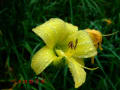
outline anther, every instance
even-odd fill
[[[68,47],[72,49],[73,49],[74,46],[72,41],[71,40],[68,44]]]
[[[70,47],[72,42],[71,40],[68,44],[69,49]]]
[[[78,43],[78,39],[76,39],[74,49],[76,49]]]

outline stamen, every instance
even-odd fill
[[[76,49],[78,43],[78,39],[76,39],[74,49]]]
[[[92,57],[91,60],[91,64],[94,64],[94,57]]]
[[[101,43],[99,43],[99,49],[102,50],[103,50]]]
[[[109,36],[117,34],[119,31],[115,31],[117,32],[114,32],[110,34],[102,35],[103,36]]]
[[[82,65],[80,66],[82,67],[89,70],[95,70],[99,68],[100,67],[93,68],[89,68]]]
[[[74,46],[72,41],[71,40],[68,44],[68,47],[72,49],[73,49]]]
[[[89,68],[84,66],[83,68],[90,70],[95,70],[99,68],[100,67],[93,68]]]
[[[78,39],[77,38],[74,45],[73,41],[71,41],[68,43],[68,47],[72,49],[76,49],[78,43]]]
[[[68,44],[69,49],[71,46],[72,41],[71,40]]]

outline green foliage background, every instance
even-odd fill
[[[103,33],[101,34],[108,34],[113,32],[120,31],[120,0],[0,0],[0,88],[8,88],[12,86],[11,80],[31,80],[37,77],[30,67],[31,59],[32,55],[39,49],[45,45],[43,41],[37,36],[32,32],[32,28],[43,23],[51,18],[57,17],[78,26],[80,29],[91,28],[97,29]],[[86,70],[87,74],[86,82],[81,86],[78,90],[119,90],[120,86],[120,33],[115,34],[115,35],[107,37],[103,37],[103,42],[102,46],[104,51],[97,51],[99,52],[96,58],[94,65],[90,65],[90,61],[88,58],[86,61],[86,66],[97,66],[100,68],[94,71],[90,71]],[[44,78],[46,82],[43,84],[39,82],[39,85],[19,84],[15,86],[14,90],[77,90],[74,87],[74,83],[71,75],[67,67],[57,68],[53,66],[49,66],[43,73],[39,75],[39,79]],[[108,25],[102,20],[106,18],[111,19],[112,24]]]

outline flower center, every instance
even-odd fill
[[[73,40],[72,42],[71,40],[68,44],[68,49],[66,53],[65,51],[65,55],[71,57],[72,56],[74,52],[77,47],[78,41],[78,39],[76,39],[74,44]]]
[[[75,41],[72,41],[68,42],[67,46],[68,44],[67,48],[68,46],[67,50],[64,51],[60,46],[57,46],[57,48],[55,50],[56,55],[59,57],[71,57],[75,51],[75,50],[77,47],[78,43],[78,39],[75,39]]]

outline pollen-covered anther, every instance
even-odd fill
[[[68,47],[72,49],[76,49],[78,43],[78,39],[77,38],[74,45],[73,41],[71,41],[68,43]]]
[[[73,40],[72,42],[71,40],[68,44],[68,47],[72,49],[74,48]]]
[[[76,49],[78,43],[78,39],[76,39],[74,49]]]

